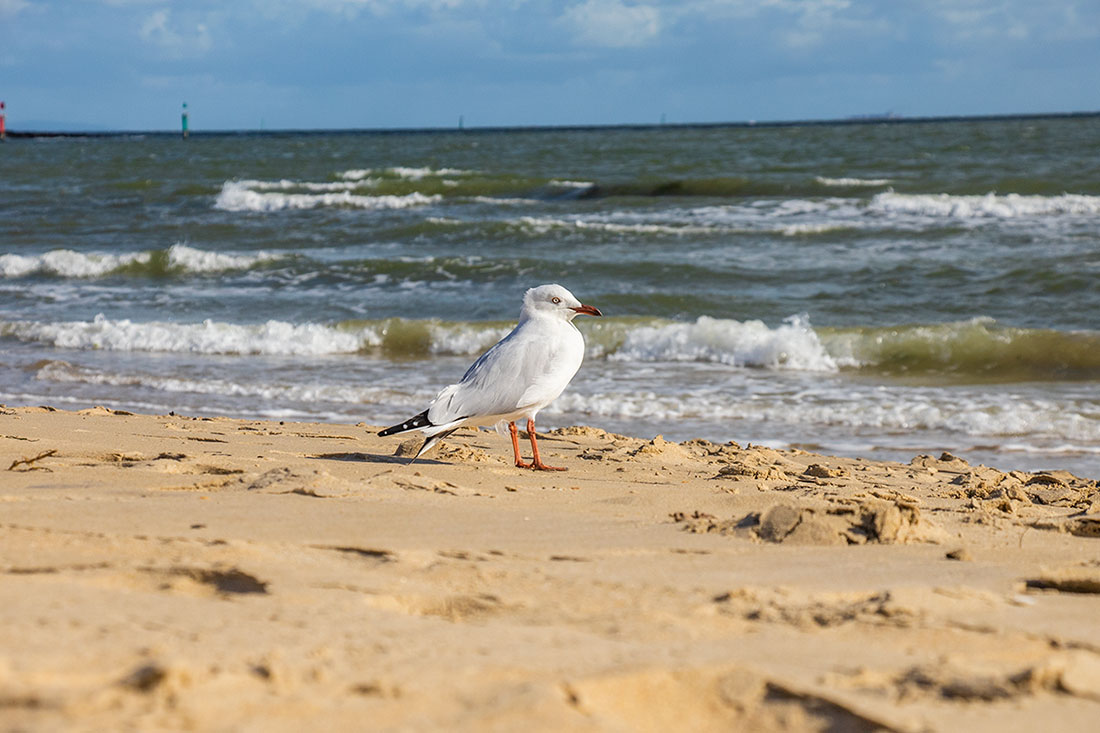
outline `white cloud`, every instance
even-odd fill
[[[986,2],[963,2],[956,4],[948,4],[941,1],[935,4],[934,9],[951,30],[954,38],[962,41],[1013,37],[1012,27],[1021,27],[1012,18],[1008,6],[992,5]]]
[[[28,0],[0,0],[0,17],[5,16],[13,16],[29,6]]]
[[[578,40],[582,43],[599,46],[617,48],[640,46],[657,36],[661,29],[660,14],[658,8],[648,5],[628,5],[619,0],[587,0],[565,9],[562,20],[572,28]]]
[[[277,16],[286,14],[297,15],[304,9],[314,10],[341,15],[351,18],[363,11],[382,16],[405,10],[427,9],[436,12],[457,10],[471,6],[482,7],[486,5],[487,0],[259,0],[258,5],[267,15]]]
[[[849,0],[808,0],[804,2],[795,2],[791,0],[767,0],[766,5],[790,13],[794,16],[793,25],[779,33],[780,41],[787,47],[793,49],[806,49],[823,44],[832,32],[848,25],[838,17],[851,6]]]
[[[1025,2],[1017,0],[926,0],[931,14],[942,21],[951,38],[962,42],[1003,40],[1014,42],[1038,41],[1047,42],[1100,37],[1100,13],[1094,0],[1047,0],[1043,3]]]
[[[712,24],[732,22],[743,28],[758,29],[759,34],[775,41],[778,47],[797,53],[804,53],[839,38],[896,34],[889,21],[875,16],[873,9],[850,0],[684,0],[684,2],[671,3],[662,10],[662,18],[670,28],[678,23],[703,21]]]
[[[197,23],[181,32],[173,26],[170,9],[159,9],[147,17],[140,30],[140,37],[146,42],[158,47],[171,58],[186,58],[204,55],[212,46],[212,39],[206,24]]]

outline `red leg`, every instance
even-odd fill
[[[531,467],[531,464],[524,462],[521,456],[518,440],[518,436],[517,427],[514,421],[509,423],[509,430],[511,437],[514,453],[515,463],[516,467],[525,468]]]
[[[527,431],[528,431],[533,453],[533,460],[530,467],[537,470],[542,470],[563,471],[568,469],[561,467],[554,467],[544,464],[541,460],[536,440],[535,425],[533,420],[529,419],[527,423]]]

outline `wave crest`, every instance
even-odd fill
[[[703,316],[692,322],[640,327],[629,332],[622,344],[609,358],[627,361],[705,361],[740,366],[832,372],[839,368],[839,362],[827,352],[805,316],[790,317],[780,326],[772,329],[759,320],[742,322]]]
[[[319,324],[297,325],[273,320],[262,324],[250,325],[232,324],[208,320],[193,324],[156,322],[136,323],[128,319],[112,320],[99,313],[92,321],[40,323],[21,320],[0,325],[0,336],[48,344],[64,349],[190,353],[233,355],[316,355],[357,352],[364,344],[380,344],[382,337],[366,328],[358,333],[343,331]]]
[[[1011,381],[1100,379],[1100,332],[1067,332],[1044,329],[1028,329],[1003,326],[988,317],[964,321],[927,325],[909,325],[890,327],[822,330],[822,342],[837,359],[888,375],[946,374],[968,379]]]
[[[689,323],[657,319],[613,318],[582,324],[590,357],[622,362],[703,362],[739,368],[830,373],[848,369],[896,377],[944,377],[964,381],[1071,381],[1100,379],[1100,333],[1010,328],[988,319],[929,325],[813,329],[805,315],[790,317],[774,328],[758,320],[741,321],[703,316]],[[91,321],[61,322],[16,321],[0,322],[0,337],[73,349],[244,355],[316,355],[370,353],[396,360],[478,355],[510,331],[512,323],[390,319],[296,324],[273,320],[258,324],[237,324],[207,320],[200,323],[138,322],[108,319],[101,314]]]
[[[247,211],[262,212],[273,212],[288,209],[311,209],[321,207],[339,207],[369,209],[400,209],[431,204],[443,200],[441,195],[427,195],[417,192],[400,195],[365,195],[353,193],[353,189],[342,183],[326,184],[309,184],[316,188],[310,189],[304,184],[289,181],[265,182],[246,180],[225,181],[215,203],[215,208],[235,212]],[[294,189],[305,189],[311,192],[283,192]]]
[[[901,194],[890,191],[875,195],[869,205],[870,212],[888,215],[913,215],[965,219],[988,218],[1024,218],[1057,215],[1100,215],[1100,196],[1076,194],[1065,194],[1053,196],[990,193],[983,195],[917,194]]]
[[[128,254],[82,253],[66,249],[55,250],[39,255],[26,255],[6,254],[0,255],[0,277],[15,278],[33,275],[47,275],[65,278],[95,278],[125,272],[138,274],[209,273],[248,269],[262,262],[280,259],[279,255],[262,252],[250,255],[235,255],[203,250],[176,243],[165,250],[153,250]]]

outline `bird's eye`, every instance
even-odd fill
[[[560,304],[561,302],[561,298],[557,297],[553,297],[550,301],[554,304]]]

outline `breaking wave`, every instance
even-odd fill
[[[24,321],[0,322],[0,337],[45,344],[67,349],[224,355],[315,356],[378,351],[381,355],[396,358],[422,357],[437,354],[464,354],[479,353],[507,333],[510,327],[483,323],[478,324],[448,323],[394,319],[372,321],[351,321],[333,325],[311,323],[297,324],[273,320],[257,324],[238,324],[207,320],[199,323],[135,322],[128,319],[109,319],[100,314],[90,321],[52,322]]]
[[[397,166],[395,167],[360,169],[352,169],[339,172],[338,177],[346,181],[378,180],[384,178],[394,178],[417,181],[430,177],[475,175],[476,171],[451,168],[441,168]]]
[[[913,375],[932,374],[953,375],[963,378],[1002,381],[1050,381],[1100,379],[1100,332],[1018,328],[1001,325],[989,318],[977,318],[964,321],[929,325],[843,329],[822,329],[821,338],[827,349],[840,360],[890,375]]]
[[[867,179],[851,177],[842,177],[836,178],[821,176],[817,176],[814,180],[819,183],[826,186],[845,187],[855,187],[862,186],[873,187],[888,185],[892,179],[884,178]]]
[[[1100,215],[1100,196],[1067,193],[1055,196],[1023,195],[1011,193],[1001,195],[990,193],[983,195],[911,194],[884,192],[874,196],[869,205],[870,212],[887,215],[911,215],[965,219],[988,218],[1025,218],[1064,215]]]
[[[795,316],[774,327],[761,322],[703,317],[687,323],[660,319],[608,318],[582,323],[590,357],[622,362],[701,362],[744,368],[832,373],[843,370],[858,370],[891,376],[945,376],[952,379],[978,381],[1070,381],[1100,379],[1100,332],[1074,332],[1006,327],[988,319],[929,325],[910,325],[882,328],[814,329],[805,316]],[[208,320],[198,323],[136,322],[127,319],[115,320],[99,315],[90,321],[58,322],[18,321],[0,322],[0,337],[70,349],[239,355],[320,355],[366,353],[389,359],[412,359],[443,355],[477,355],[508,333],[511,323],[392,319],[348,321],[334,324],[295,324],[274,320],[256,324],[236,324]]]
[[[354,189],[342,183],[303,183],[287,181],[269,182],[246,180],[225,182],[215,202],[215,208],[236,212],[244,211],[271,212],[289,209],[311,209],[319,207],[340,207],[366,209],[400,209],[436,203],[443,198],[439,195],[426,195],[415,191],[401,195],[367,195],[352,193]]]
[[[0,277],[9,278],[43,275],[66,278],[94,278],[121,273],[153,275],[201,273],[205,274],[248,269],[258,264],[280,259],[280,255],[261,252],[248,255],[237,255],[206,251],[181,244],[177,244],[163,250],[152,250],[126,254],[82,253],[66,249],[55,250],[39,255],[0,254]]]
[[[609,358],[619,361],[702,361],[739,366],[831,372],[839,369],[840,363],[828,353],[804,316],[791,317],[782,325],[772,328],[760,321],[737,321],[703,316],[691,323],[677,323],[637,327],[628,331],[621,344],[609,354]]]

